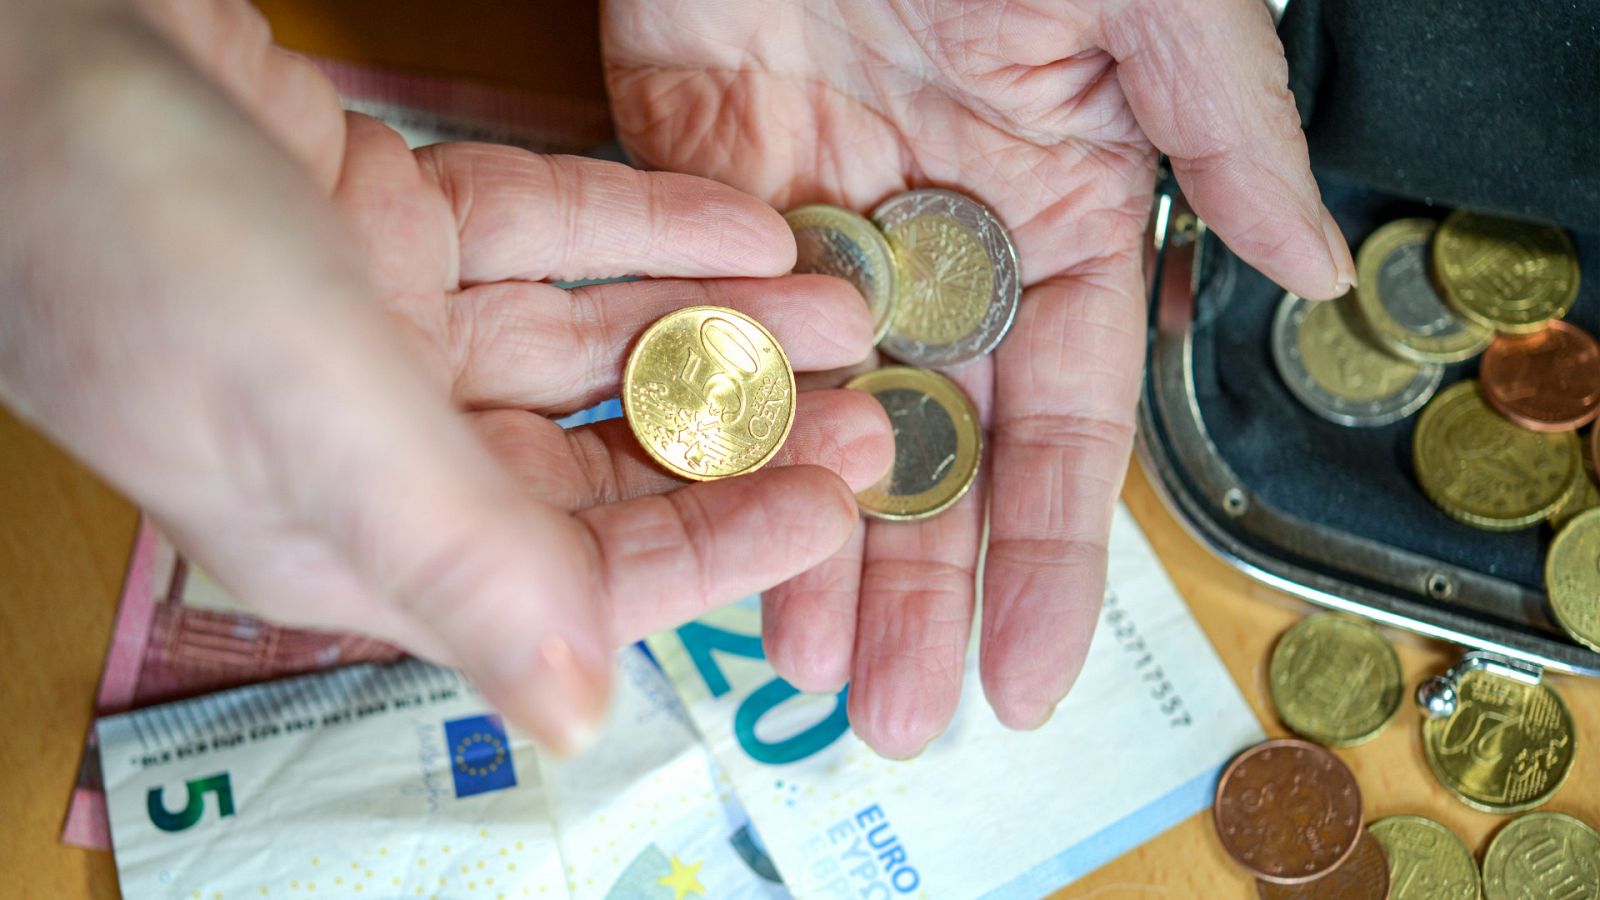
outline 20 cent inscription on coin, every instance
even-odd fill
[[[1558,695],[1546,683],[1531,685],[1479,671],[1465,673],[1458,687],[1460,698],[1454,713],[1446,718],[1425,720],[1422,730],[1425,755],[1440,782],[1470,806],[1490,812],[1507,813],[1538,806],[1554,794],[1569,773],[1575,754],[1576,734],[1572,718]]]

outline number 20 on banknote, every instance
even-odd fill
[[[670,636],[661,635],[651,641],[651,648],[663,657],[664,668],[675,681],[688,676],[677,657],[685,658],[713,700],[725,697],[735,689],[718,659],[719,655],[755,661],[768,677],[743,696],[733,713],[732,732],[740,748],[754,761],[774,765],[798,762],[820,752],[848,732],[847,701],[848,686],[834,695],[832,707],[824,715],[781,739],[769,740],[756,733],[758,724],[771,713],[782,717],[786,732],[796,728],[795,716],[780,708],[799,697],[806,707],[816,708],[815,702],[806,702],[800,691],[766,667],[760,635],[730,629],[702,620],[683,625]],[[735,607],[723,612],[731,614],[754,612]],[[792,710],[802,714],[808,710]]]

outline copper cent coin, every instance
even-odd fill
[[[1262,900],[1387,900],[1390,893],[1390,875],[1388,859],[1381,844],[1367,831],[1363,829],[1354,851],[1346,861],[1320,879],[1300,884],[1286,885],[1257,880],[1258,893]]]
[[[1485,398],[1500,414],[1529,429],[1543,431],[1572,431],[1593,420],[1600,411],[1600,343],[1577,326],[1557,319],[1543,331],[1524,335],[1499,334],[1482,356],[1480,376]]]
[[[1216,828],[1226,852],[1260,879],[1281,884],[1296,884],[1315,880],[1331,872],[1353,853],[1362,834],[1362,802],[1357,782],[1347,766],[1329,751],[1305,740],[1271,740],[1244,751],[1230,763],[1220,778],[1213,810]]]

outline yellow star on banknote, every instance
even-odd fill
[[[698,879],[697,874],[703,864],[703,860],[692,865],[685,865],[675,854],[670,857],[671,872],[658,880],[659,884],[671,888],[674,892],[674,900],[681,900],[690,893],[705,897],[705,889]]]

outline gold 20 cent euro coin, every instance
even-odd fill
[[[1454,712],[1446,718],[1425,720],[1422,727],[1425,756],[1438,780],[1467,805],[1488,812],[1502,814],[1533,808],[1549,800],[1565,780],[1575,759],[1577,735],[1572,717],[1557,693],[1547,683],[1528,684],[1481,671],[1469,671],[1459,680],[1459,698]]]
[[[753,319],[731,309],[701,305],[678,310],[659,319],[642,334],[630,354],[624,371],[621,397],[624,414],[638,442],[653,459],[675,475],[694,480],[712,480],[753,471],[770,461],[783,444],[794,421],[796,386],[789,360],[771,333]]]

